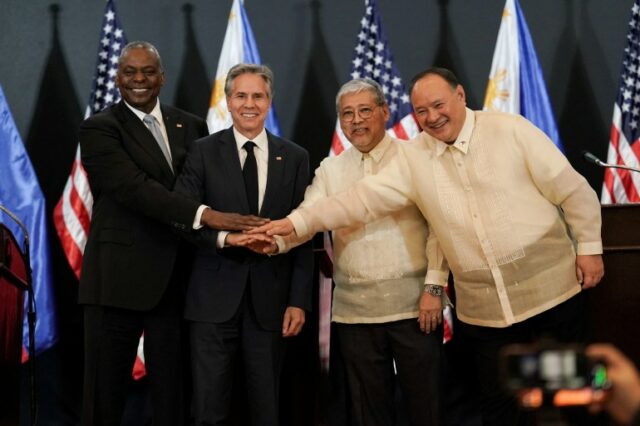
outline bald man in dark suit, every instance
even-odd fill
[[[172,193],[175,177],[181,169],[191,141],[207,134],[206,122],[191,114],[159,103],[158,97],[164,78],[160,57],[155,47],[145,42],[132,42],[124,48],[119,59],[116,83],[124,100],[83,121],[79,131],[83,165],[87,172],[94,201],[90,232],[85,250],[78,301],[85,306],[85,378],[83,412],[83,425],[120,425],[124,407],[126,386],[135,360],[138,340],[144,329],[146,367],[149,379],[154,425],[182,425],[184,416],[182,381],[181,327],[184,288],[189,272],[192,249],[180,239],[179,234],[201,224],[226,229],[244,229],[260,220],[215,212],[197,202]]]

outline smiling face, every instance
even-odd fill
[[[267,83],[260,75],[251,73],[246,73],[238,76],[232,81],[230,93],[227,97],[227,107],[231,114],[234,127],[247,138],[252,139],[262,131],[271,103],[270,95],[268,89]]]
[[[355,148],[364,153],[370,152],[384,137],[386,129],[385,126],[389,118],[389,111],[387,105],[377,105],[375,97],[373,92],[369,90],[362,90],[358,92],[347,93],[341,96],[339,103],[339,112],[340,126],[347,138]]]
[[[464,90],[460,84],[454,88],[441,76],[434,74],[428,74],[415,83],[411,95],[411,100],[418,122],[425,132],[435,138],[448,144],[454,143],[463,127],[466,115],[466,103]]]
[[[154,52],[146,48],[132,48],[121,57],[115,81],[116,86],[119,88],[121,95],[127,103],[135,108],[148,113],[155,107],[161,88],[164,84],[164,73],[161,68],[159,59]]]

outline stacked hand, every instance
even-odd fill
[[[234,247],[243,247],[253,251],[259,254],[277,254],[278,248],[274,238],[265,234],[253,234],[234,232],[227,235],[225,242],[228,245]]]
[[[242,231],[248,230],[269,223],[269,219],[259,217],[251,215],[243,215],[235,213],[230,213],[220,212],[206,207],[203,212],[201,219],[201,224],[210,228],[219,230]]]
[[[237,247],[244,247],[260,254],[274,254],[278,252],[278,248],[274,238],[275,234],[285,236],[294,232],[294,227],[289,219],[284,219],[272,221],[268,219],[255,216],[221,212],[206,207],[202,215],[201,223],[213,229],[233,231],[243,231],[229,233],[226,238],[225,243],[230,246]]]
[[[278,220],[270,221],[267,223],[258,226],[246,232],[252,236],[254,234],[264,234],[268,236],[272,236],[277,235],[282,236],[286,236],[295,232],[293,224],[288,218]]]

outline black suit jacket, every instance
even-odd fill
[[[183,230],[191,229],[198,203],[171,192],[175,177],[152,134],[142,122],[124,103],[120,102],[85,120],[80,126],[79,135],[83,165],[87,172],[94,201],[90,231],[84,255],[79,292],[79,302],[137,310],[148,310],[156,305],[165,291],[171,277],[181,243],[179,236],[172,228]],[[172,154],[173,169],[178,173],[181,169],[191,142],[208,134],[206,123],[196,116],[172,107],[161,105],[162,112]]]
[[[298,247],[287,254],[274,256],[259,255],[242,248],[230,248],[216,249],[217,232],[209,229],[203,229],[196,232],[199,246],[195,258],[186,298],[185,317],[190,320],[205,322],[221,322],[229,320],[235,313],[244,295],[247,282],[251,284],[250,293],[258,324],[269,330],[281,330],[284,310],[290,305],[310,311],[313,264],[311,244]],[[182,173],[176,183],[175,190],[217,210],[245,214],[250,212],[245,190],[242,171],[233,130],[228,128],[195,142],[190,151]],[[304,149],[289,141],[277,137],[267,132],[269,153],[267,183],[260,216],[273,219],[283,218],[302,201],[309,178],[308,154]]]

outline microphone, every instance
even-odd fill
[[[583,151],[582,154],[585,161],[592,163],[604,168],[614,168],[627,170],[636,172],[640,172],[640,168],[630,167],[632,166],[621,165],[606,163],[602,161],[597,157],[593,154],[587,151]]]
[[[600,159],[590,152],[588,151],[582,151],[583,158],[588,162],[595,164],[599,166],[604,167],[606,166],[606,163],[602,162]]]

